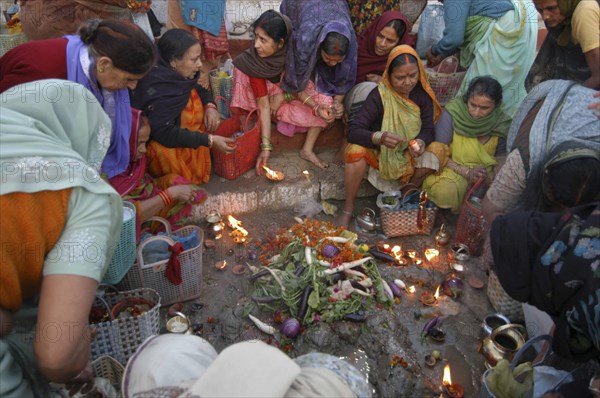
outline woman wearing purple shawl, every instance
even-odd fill
[[[136,88],[137,83],[151,68],[157,59],[153,44],[142,30],[131,22],[106,20],[89,20],[80,27],[78,35],[68,36],[59,39],[37,40],[26,43],[13,49],[0,58],[0,92],[6,91],[14,86],[36,80],[54,78],[72,81],[80,84],[92,92],[112,121],[112,131],[110,145],[102,166],[102,171],[109,179],[125,171],[129,165],[129,139],[132,123],[128,89]],[[31,97],[32,105],[36,98]]]
[[[286,69],[281,87],[286,93],[286,100],[277,111],[278,129],[282,134],[290,136],[299,131],[308,131],[306,140],[300,152],[300,156],[321,168],[326,168],[327,164],[317,157],[313,150],[316,141],[321,130],[336,119],[341,118],[344,109],[343,104],[344,95],[354,86],[356,74],[357,50],[356,36],[352,26],[346,1],[338,0],[282,0],[281,12],[290,18],[295,28],[287,54]]]

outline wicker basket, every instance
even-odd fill
[[[433,68],[426,68],[426,71],[429,82],[432,89],[435,93],[439,103],[443,106],[448,102],[455,97],[459,90],[466,74],[466,70],[462,71],[458,71],[460,63],[456,56],[451,56],[444,59],[441,64]]]
[[[216,101],[217,108],[222,119],[226,119],[230,117],[230,112],[228,103],[231,103],[233,92],[233,77],[228,75],[226,76],[219,76],[220,71],[215,69],[209,72],[209,80],[214,99],[215,98],[220,97],[226,98],[226,101]]]
[[[118,396],[120,396],[121,384],[124,372],[124,366],[115,359],[109,356],[101,356],[92,362],[92,368],[94,377],[98,377],[103,378],[108,380],[118,393]]]
[[[413,192],[419,193],[419,190],[413,189],[406,192],[398,206],[394,208],[380,205],[386,193],[379,194],[377,201],[380,208],[381,227],[385,235],[389,237],[393,237],[417,235],[429,235],[433,227],[438,210],[437,206],[428,199],[423,214],[422,226],[418,226],[418,215],[420,211],[418,203],[413,203],[407,204],[406,201]]]
[[[522,322],[524,319],[524,314],[522,308],[522,303],[519,302],[511,298],[502,287],[496,274],[492,271],[490,271],[488,280],[487,295],[492,305],[497,312],[506,316],[514,322]]]
[[[101,294],[97,295],[95,306],[104,306],[111,313],[112,308],[125,300],[136,299],[142,299],[155,304],[151,309],[137,316],[127,316],[103,322],[92,324],[97,333],[91,345],[91,356],[94,360],[106,355],[111,356],[124,365],[142,343],[150,336],[159,334],[160,329],[159,318],[159,311],[161,304],[161,297],[155,290],[146,288],[133,290]]]
[[[24,32],[10,34],[6,28],[2,27],[0,30],[0,57],[13,48],[19,45],[26,43],[28,40]]]
[[[119,241],[112,259],[102,280],[102,283],[114,285],[118,283],[126,274],[134,263],[136,258],[136,208],[131,202],[124,201],[124,208],[133,213],[131,218],[123,222],[121,231]]]
[[[171,246],[177,243],[168,237],[159,235],[148,238],[141,242],[137,250],[137,262],[129,271],[119,285],[119,289],[134,289],[144,287],[149,287],[156,290],[160,294],[163,305],[167,305],[188,300],[199,297],[201,293],[202,267],[202,254],[203,230],[196,226],[187,226],[172,232],[168,221],[159,217],[153,217],[149,220],[163,222],[167,233],[182,237],[186,237],[196,231],[199,242],[197,246],[182,252],[178,255],[181,268],[182,283],[178,285],[173,284],[166,278],[165,273],[168,263],[168,259],[146,264],[143,258],[143,250],[150,242],[162,241]]]

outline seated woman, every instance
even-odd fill
[[[191,214],[193,204],[201,203],[206,199],[207,195],[205,191],[181,177],[176,175],[166,175],[154,180],[146,171],[147,162],[146,153],[146,145],[150,135],[150,127],[148,119],[139,110],[132,108],[133,122],[130,140],[131,159],[128,169],[123,173],[110,179],[110,183],[121,196],[125,200],[132,202],[136,207],[136,225],[138,240],[140,236],[141,224],[151,217],[156,215],[169,220],[171,225],[176,228],[185,226],[187,219]]]
[[[449,151],[446,145],[434,142],[434,124],[441,112],[441,108],[428,82],[423,65],[414,49],[406,45],[401,45],[393,49],[390,53],[385,73],[376,90],[372,91],[349,127],[348,141],[352,144],[346,148],[344,177],[345,189],[345,203],[342,213],[335,222],[339,225],[347,227],[352,216],[355,198],[362,180],[369,166],[378,170],[383,180],[398,180],[403,184],[412,184],[419,187],[426,176],[442,168],[446,163]],[[412,139],[414,145],[409,145]]]
[[[427,177],[423,183],[422,189],[428,193],[430,198],[438,207],[450,209],[457,214],[469,185],[474,183],[480,178],[491,180],[493,169],[496,164],[496,155],[505,153],[505,141],[510,125],[510,118],[501,110],[502,94],[502,88],[496,79],[489,77],[478,77],[471,82],[464,96],[455,98],[448,103],[437,124],[435,141],[450,145],[451,156],[446,166],[441,172]]]
[[[234,82],[233,96],[231,106],[250,111],[256,108],[260,109],[261,131],[261,152],[256,162],[256,173],[262,175],[272,150],[271,139],[271,116],[277,112],[281,99],[277,100],[282,95],[279,85],[284,68],[288,41],[293,29],[292,24],[288,17],[273,10],[267,10],[253,23],[254,37],[254,45],[238,56],[233,60],[234,68],[233,78]]]
[[[199,75],[201,50],[200,44],[192,34],[182,29],[173,29],[166,32],[161,38],[158,44],[160,58],[156,66],[142,79],[132,95],[132,106],[144,111],[150,121],[151,134],[147,152],[149,173],[154,177],[160,177],[171,174],[178,175],[195,184],[208,183],[211,171],[210,148],[214,147],[221,152],[230,153],[235,149],[235,140],[206,133],[205,131],[215,131],[221,120],[210,93],[197,83]]]
[[[110,261],[118,240],[122,222],[122,201],[116,191],[100,177],[100,165],[109,147],[106,132],[110,131],[110,120],[92,93],[79,84],[62,80],[42,80],[17,86],[2,94],[0,167],[3,181],[0,190],[0,236],[3,249],[0,264],[0,397],[53,397],[48,381],[71,384],[75,391],[89,382],[94,385],[90,362],[90,332],[88,319],[97,287]],[[27,332],[32,324],[36,325],[37,334]],[[39,101],[44,96],[52,95],[53,101]]]
[[[528,90],[540,82],[551,79],[558,79],[573,80],[588,88],[600,89],[600,5],[598,1],[567,0],[532,0],[543,20],[548,32],[527,77]]]
[[[128,145],[131,125],[130,99],[128,89],[134,89],[137,83],[152,67],[156,60],[156,55],[154,45],[140,28],[132,23],[122,21],[100,20],[90,20],[81,25],[78,36],[67,36],[59,39],[39,40],[28,42],[13,49],[0,58],[0,92],[4,92],[15,85],[36,80],[54,78],[65,79],[79,83],[92,92],[112,121],[111,143],[102,167],[102,172],[109,178],[124,172],[129,163],[129,149]]]
[[[300,152],[300,156],[320,168],[326,168],[327,164],[314,153],[314,145],[321,131],[336,119],[341,118],[344,112],[343,103],[344,97],[354,84],[356,72],[357,45],[346,2],[341,0],[333,0],[326,2],[318,0],[308,0],[300,2],[292,0],[283,0],[281,4],[281,12],[290,18],[295,28],[292,37],[292,43],[287,53],[285,74],[280,87],[286,92],[293,94],[293,100],[283,103],[277,111],[278,129],[284,135],[292,136],[295,132],[308,130],[305,142]]]
[[[357,70],[356,83],[360,83],[364,81],[379,83],[385,69],[390,51],[399,44],[406,44],[414,47],[415,41],[409,34],[411,30],[411,25],[407,18],[401,13],[397,11],[386,11],[382,15],[375,18],[365,31],[357,36],[358,53],[357,58]]]
[[[513,119],[507,141],[508,155],[504,164],[495,177],[482,202],[483,213],[490,224],[497,215],[517,208],[521,210],[539,210],[539,200],[532,196],[530,200],[519,200],[520,196],[526,187],[539,193],[542,189],[540,180],[535,180],[531,170],[538,170],[547,152],[552,150],[563,141],[573,141],[600,152],[600,119],[588,108],[594,100],[594,91],[573,82],[560,80],[551,80],[539,84],[530,92]]]
[[[535,56],[537,31],[537,17],[529,0],[498,0],[494,1],[482,0],[447,0],[443,1],[445,27],[443,37],[428,50],[427,58],[429,68],[437,65],[445,58],[460,51],[460,65],[467,70],[458,94],[463,95],[470,81],[479,76],[487,75],[495,77],[502,85],[504,99],[501,107],[511,117],[526,96],[525,80]]]
[[[521,302],[527,302],[550,315],[555,324],[553,346],[554,350],[558,355],[577,361],[584,361],[600,356],[600,280],[597,267],[600,256],[600,190],[600,151],[588,147],[584,142],[567,140],[557,145],[533,172],[540,183],[537,190],[525,190],[522,198],[525,203],[531,202],[531,197],[540,202],[539,211],[517,212],[497,217],[493,223],[490,236],[495,270],[503,287],[511,297]]]

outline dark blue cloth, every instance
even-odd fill
[[[288,49],[285,75],[280,87],[285,91],[294,93],[303,91],[311,78],[315,83],[319,92],[332,96],[346,94],[354,85],[356,76],[357,60],[357,44],[356,35],[352,26],[347,2],[342,0],[283,0],[281,4],[281,12],[290,18],[294,27],[291,43]],[[347,53],[342,62],[334,67],[329,67],[322,61],[319,48],[329,32],[336,32],[346,37],[350,42]]]

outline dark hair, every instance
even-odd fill
[[[348,39],[343,35],[339,33],[335,32],[329,32],[321,44],[320,49],[324,51],[327,55],[334,56],[345,56],[347,52],[350,43]]]
[[[490,76],[481,76],[477,77],[471,81],[466,92],[463,97],[465,103],[473,96],[484,96],[489,98],[493,100],[497,108],[502,102],[503,91],[502,93],[502,87],[497,80]]]
[[[146,34],[136,25],[129,21],[101,20],[96,19],[84,22],[79,29],[79,35],[83,43],[89,46],[91,54],[96,57],[106,56],[110,59],[115,67],[119,69],[132,74],[141,75],[147,73],[156,62],[156,53],[154,45]]]
[[[277,42],[283,41],[285,43],[288,39],[288,33],[286,24],[284,20],[279,13],[273,10],[268,10],[259,16],[259,18],[251,25],[254,31],[258,28],[262,28],[270,38]]]
[[[388,70],[388,75],[392,75],[391,74],[395,69],[396,68],[403,65],[412,64],[418,64],[418,61],[413,55],[406,53],[397,56],[390,64]]]
[[[398,36],[399,41],[401,40],[404,35],[406,31],[406,25],[403,21],[399,19],[394,19],[396,20],[392,20],[385,25],[384,27],[390,27],[395,31]]]
[[[527,180],[525,188],[516,206],[517,210],[555,211],[557,206],[570,207],[589,203],[600,199],[598,187],[600,186],[600,160],[591,156],[584,156],[547,165],[549,160],[553,158],[562,151],[578,148],[570,142],[565,142],[560,144],[537,166],[532,170]]]
[[[158,48],[161,58],[168,63],[173,60],[180,60],[191,47],[199,43],[197,39],[188,31],[181,29],[170,29],[165,32],[158,41]]]

